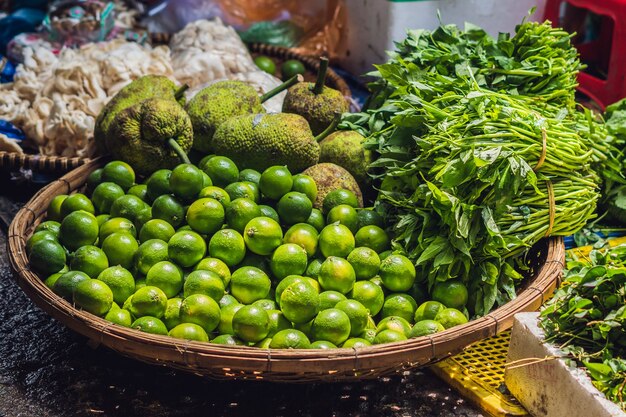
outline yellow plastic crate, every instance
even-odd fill
[[[512,395],[508,393],[504,385],[504,375],[507,355],[510,338],[510,331],[505,331],[500,334],[473,345],[458,355],[439,362],[430,368],[439,377],[454,388],[467,399],[488,414],[495,417],[506,416],[529,416],[527,412]],[[580,258],[586,257],[593,248],[588,246],[568,250],[568,255]],[[626,237],[608,239],[608,244],[612,247],[626,243]]]

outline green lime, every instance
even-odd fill
[[[78,248],[72,255],[70,265],[70,269],[84,272],[89,276],[95,278],[104,270],[109,267],[109,261],[104,251],[96,246],[88,245]]]
[[[319,296],[317,290],[307,282],[295,282],[285,288],[281,294],[279,303],[285,317],[293,323],[301,324],[309,322],[317,315],[319,306]]]
[[[145,276],[137,276],[137,278],[135,280],[135,292],[141,288],[145,287],[146,286],[145,281]],[[128,299],[127,301],[129,301]]]
[[[231,201],[225,211],[225,217],[229,227],[241,233],[243,232],[247,224],[253,219],[261,216],[261,212],[257,204],[252,200],[248,198],[239,198]]]
[[[269,331],[267,337],[272,337],[278,332],[283,330],[292,328],[292,324],[285,317],[282,311],[276,309],[266,310],[269,317],[270,326]]]
[[[211,159],[217,155],[211,154],[208,155],[206,155],[197,163],[197,167],[204,171],[204,167],[207,162]]]
[[[152,202],[158,197],[162,195],[170,194],[172,191],[169,182],[172,171],[168,169],[162,169],[156,171],[150,175],[146,182],[147,191],[147,195],[148,201]]]
[[[203,171],[201,171],[202,178],[203,180],[202,184],[202,189],[213,185],[213,183],[210,177]]]
[[[295,191],[297,192],[304,193],[311,201],[315,201],[317,196],[317,186],[313,178],[308,175],[304,174],[298,174],[293,176],[293,185],[291,191]]]
[[[306,223],[312,225],[319,233],[323,230],[326,225],[323,214],[322,213],[319,209],[315,208],[313,208],[309,217],[306,221]]]
[[[135,238],[131,235],[127,233],[111,233],[102,243],[102,250],[108,259],[110,265],[118,265],[130,270],[133,265],[136,252],[138,251],[139,245]]]
[[[205,241],[198,233],[191,231],[179,231],[172,236],[168,242],[168,254],[170,259],[174,262],[183,267],[191,267],[199,262],[206,255],[207,246]]]
[[[98,185],[95,189],[92,194],[92,201],[94,205],[96,210],[100,213],[109,213],[112,205],[114,201],[120,197],[125,195],[124,190],[118,185],[114,183],[110,182],[105,182]]]
[[[398,332],[408,337],[409,332],[410,334],[411,327],[410,323],[405,319],[400,317],[394,316],[390,316],[382,319],[378,324],[376,328],[377,334],[385,330],[390,330]]]
[[[350,336],[351,328],[350,318],[348,316],[345,312],[336,308],[333,308],[320,311],[313,321],[312,328],[313,340],[325,340],[337,345],[341,345]]]
[[[398,292],[406,292],[412,287],[415,281],[416,273],[415,267],[409,259],[402,255],[393,254],[382,260],[380,267],[379,274],[385,287],[391,291]]]
[[[378,253],[382,253],[389,248],[390,242],[388,235],[382,228],[374,225],[371,225],[360,228],[355,235],[356,246],[361,246],[370,248]]]
[[[60,232],[60,223],[55,221],[48,220],[41,223],[34,229],[34,233],[36,233],[40,231],[46,231],[52,233],[57,238]]]
[[[344,189],[336,189],[329,192],[325,197],[323,201],[323,213],[329,213],[332,208],[339,205],[345,204],[353,207],[358,209],[359,205],[358,200],[356,196],[352,191]]]
[[[356,349],[363,348],[369,346],[371,346],[371,342],[365,339],[357,337],[352,337],[347,340],[343,343],[342,348],[351,348]]]
[[[26,244],[26,252],[29,253],[31,252],[33,246],[37,243],[43,240],[47,240],[59,243],[58,242],[57,238],[54,233],[46,230],[40,230],[42,231],[35,232],[28,240]]]
[[[286,61],[281,65],[281,69],[282,79],[286,80],[290,78],[299,74],[303,74],[307,71],[304,65],[300,60],[291,59]]]
[[[253,169],[245,169],[239,172],[239,181],[247,182],[251,182],[255,184],[259,185],[261,176],[261,173]]]
[[[270,206],[266,205],[260,205],[258,206],[261,212],[261,216],[270,218],[278,223],[280,223],[280,219],[275,209]]]
[[[306,222],[312,211],[312,203],[305,194],[291,191],[282,196],[276,206],[276,210],[280,218],[284,223],[292,225],[298,223]]]
[[[235,163],[230,158],[223,156],[215,156],[208,160],[203,166],[203,170],[211,179],[214,185],[222,188],[231,183],[238,181],[239,175],[239,171]]]
[[[377,344],[390,343],[402,341],[407,340],[407,336],[404,334],[397,331],[391,330],[384,330],[379,332],[374,339],[373,344]]]
[[[221,279],[225,288],[229,285],[231,278],[231,273],[229,267],[224,262],[219,259],[215,258],[204,258],[194,266],[194,270],[204,270],[216,273]]]
[[[377,212],[369,208],[368,208],[358,210],[358,229],[359,229],[365,226],[374,225],[383,228],[384,226],[384,222],[382,216]]]
[[[156,287],[162,290],[169,299],[177,295],[181,290],[183,286],[183,275],[178,266],[168,261],[160,261],[153,265],[149,270],[146,276],[146,285]]]
[[[153,218],[165,220],[175,228],[179,227],[183,224],[185,217],[185,211],[181,203],[174,197],[170,195],[161,195],[155,199],[152,205],[152,214]]]
[[[50,275],[45,279],[44,283],[48,288],[52,289],[57,280],[63,275],[66,271],[64,272],[58,272]]]
[[[245,244],[250,251],[259,255],[270,255],[282,243],[283,235],[280,225],[275,221],[268,217],[258,217],[249,221],[244,230],[244,236]]]
[[[289,275],[300,275],[306,270],[308,258],[307,253],[302,247],[292,243],[286,243],[277,248],[272,255],[270,263],[270,267],[273,274],[279,280]]]
[[[127,194],[117,198],[112,204],[110,210],[110,215],[113,217],[119,217],[128,219],[134,221],[138,216],[141,211],[146,207],[146,203],[143,202],[139,197],[132,195]]]
[[[322,290],[321,286],[317,280],[309,277],[304,277],[303,276],[304,282],[308,282],[316,291],[318,294],[323,291]]]
[[[376,336],[376,330],[374,329],[365,329],[359,336],[360,339],[363,339],[367,341],[371,344],[373,344]]]
[[[100,226],[98,239],[102,243],[110,235],[114,233],[128,233],[135,238],[137,235],[136,228],[132,221],[121,217],[112,217],[106,221]]]
[[[312,278],[317,279],[319,275],[319,272],[321,268],[323,261],[319,259],[312,259],[308,265],[304,275]]]
[[[111,290],[113,294],[113,301],[119,304],[123,304],[135,291],[135,281],[131,273],[126,269],[120,266],[112,266],[102,271],[97,277],[97,279],[105,283]]]
[[[166,326],[161,320],[155,317],[148,316],[144,316],[137,319],[132,323],[130,327],[137,330],[147,333],[155,334],[160,335],[167,335],[168,333]]]
[[[236,336],[247,342],[257,342],[267,337],[270,327],[269,316],[266,310],[252,305],[247,305],[238,310],[234,315],[232,321],[232,325],[235,336]]]
[[[293,328],[302,332],[308,337],[311,338],[312,336],[312,331],[313,319],[303,323],[292,323]]]
[[[381,318],[392,316],[402,317],[409,322],[413,322],[417,307],[417,303],[410,295],[402,293],[398,293],[396,294],[391,294],[385,298],[381,314]]]
[[[357,280],[365,280],[370,279],[377,275],[380,267],[380,259],[377,253],[372,249],[365,247],[357,247],[348,255],[347,260],[354,268]]]
[[[275,289],[275,298],[276,302],[280,304],[280,299],[283,291],[290,285],[296,282],[303,282],[308,283],[308,281],[303,277],[299,275],[290,275],[279,281]]]
[[[277,309],[277,303],[273,300],[268,298],[264,298],[256,301],[252,303],[252,304],[264,309],[268,311]]]
[[[152,316],[158,318],[163,318],[167,304],[167,297],[163,291],[157,287],[147,285],[138,289],[130,298],[128,308],[131,313],[134,317]]]
[[[46,218],[49,220],[60,222],[64,218],[61,214],[61,207],[63,203],[68,196],[66,195],[56,195],[52,200],[47,210]]]
[[[294,329],[285,329],[276,333],[272,338],[272,340],[268,347],[271,349],[309,349],[311,345],[309,338],[302,332],[298,330]]]
[[[350,325],[351,329],[350,334],[351,337],[356,337],[365,329],[368,322],[369,315],[369,311],[363,304],[355,300],[352,299],[348,300],[344,300],[337,303],[334,308],[342,311],[347,314],[350,320]]]
[[[415,338],[436,333],[446,329],[438,322],[433,320],[423,320],[416,323],[411,330],[409,334],[409,338]]]
[[[152,239],[158,239],[167,242],[175,234],[175,230],[173,226],[165,220],[159,219],[151,219],[144,224],[140,230],[139,235],[139,241],[142,243]]]
[[[323,229],[320,233],[318,242],[321,253],[324,257],[334,256],[346,258],[355,247],[355,239],[351,231],[346,226],[339,224],[330,224]]]
[[[269,349],[272,339],[271,337],[267,337],[258,342],[253,345],[255,347],[263,349]]]
[[[219,325],[220,319],[220,310],[219,306],[215,300],[208,296],[203,294],[193,294],[183,300],[180,309],[180,318],[183,323],[193,323],[199,325],[208,333],[212,332]]]
[[[440,302],[448,308],[463,309],[467,303],[468,299],[468,288],[459,280],[448,280],[443,282],[436,282],[432,290],[432,300]]]
[[[185,298],[193,294],[203,294],[212,298],[218,303],[225,293],[225,288],[223,280],[217,273],[206,270],[196,270],[189,273],[185,280],[183,289]]]
[[[209,186],[202,189],[199,194],[199,198],[211,198],[216,200],[221,203],[225,209],[231,202],[230,197],[226,191],[220,188],[213,186]]]
[[[86,184],[87,186],[87,192],[92,193],[95,188],[102,182],[102,173],[103,169],[102,168],[98,168],[90,173],[87,178]]]
[[[135,182],[135,173],[132,167],[127,163],[120,161],[111,161],[104,166],[101,177],[101,182],[112,182],[117,184],[125,191],[129,189]]]
[[[147,274],[151,267],[158,262],[168,260],[168,247],[167,243],[159,239],[151,239],[142,243],[137,250],[135,257],[135,262],[137,270],[143,275]]]
[[[94,279],[90,279],[88,280],[84,280],[76,284],[73,297],[74,303],[79,307],[86,311],[98,316],[104,316],[111,308],[113,301],[113,294],[111,290],[104,282]]]
[[[54,284],[52,289],[54,293],[70,301],[73,299],[73,295],[76,287],[80,282],[90,280],[90,278],[84,273],[80,271],[68,271],[58,278]]]
[[[163,320],[168,330],[170,330],[180,324],[181,324],[180,315],[180,308],[182,304],[182,298],[171,298],[167,300],[165,313],[164,314]]]
[[[467,317],[463,313],[457,309],[451,308],[446,308],[441,311],[435,316],[434,320],[438,322],[446,329],[450,328],[467,323],[468,321]]]
[[[352,290],[356,280],[356,276],[353,268],[347,260],[334,256],[329,256],[322,264],[318,276],[318,280],[321,286],[325,290],[332,290],[347,294]]]
[[[314,342],[310,344],[310,349],[335,349],[338,347],[331,342],[320,340]]]
[[[241,304],[231,304],[224,307],[221,307],[220,322],[218,326],[218,332],[221,334],[228,334],[233,335],[234,331],[232,325],[232,320],[235,313],[240,309],[245,306]]]
[[[242,267],[233,272],[230,285],[230,292],[237,300],[243,304],[251,304],[256,301],[267,297],[270,291],[271,286],[271,282],[266,273],[256,267]]]
[[[206,342],[210,341],[207,332],[200,326],[196,324],[190,323],[181,323],[169,331],[168,335],[175,338],[195,341]]]
[[[254,59],[254,61],[255,65],[261,70],[271,75],[274,75],[276,71],[276,66],[273,60],[267,56],[262,55],[258,56]]]
[[[339,302],[347,300],[346,296],[339,292],[330,290],[328,291],[324,291],[319,294],[319,303],[320,301],[319,307],[320,311],[331,308],[334,308]]]
[[[227,266],[231,267],[240,263],[244,258],[246,250],[246,246],[244,242],[244,238],[236,230],[230,229],[221,229],[212,236],[209,242],[208,251],[210,256],[219,259],[224,262]]]
[[[353,233],[357,232],[358,220],[358,216],[357,212],[355,208],[346,204],[341,204],[334,207],[328,212],[327,217],[327,224],[339,223],[345,225]]]
[[[71,195],[64,199],[62,203],[60,208],[60,212],[61,218],[64,218],[71,213],[77,211],[81,210],[89,213],[93,215],[95,214],[95,209],[90,199],[85,195],[80,193],[76,193]]]
[[[234,304],[240,304],[237,300],[236,298],[229,294],[225,294],[219,302],[220,308],[224,308],[226,306]]]
[[[362,304],[367,308],[372,316],[374,316],[378,314],[382,308],[384,303],[384,293],[381,287],[370,281],[357,281],[354,286],[350,294],[350,298],[360,302]]]
[[[211,339],[211,343],[233,346],[245,345],[245,343],[240,339],[230,334],[221,334],[212,340]]]
[[[260,191],[267,198],[275,200],[279,200],[284,195],[291,191],[293,183],[293,179],[289,169],[285,166],[273,166],[266,169],[261,175],[259,182]]]
[[[129,311],[124,309],[119,308],[117,309],[111,308],[107,314],[105,315],[104,319],[115,324],[125,327],[131,327],[132,321],[132,317]]]
[[[227,185],[224,189],[228,194],[231,200],[232,201],[241,198],[246,198],[258,203],[260,198],[258,188],[255,183],[238,181]]]
[[[195,166],[190,164],[181,164],[173,169],[169,179],[169,184],[173,194],[184,201],[193,200],[203,188],[204,182],[202,171]]]
[[[283,240],[284,243],[290,243],[298,245],[304,249],[309,257],[314,256],[317,250],[318,240],[319,235],[316,229],[312,226],[306,223],[297,223],[289,228],[285,234]]]
[[[133,195],[134,195],[141,199],[142,201],[146,202],[148,201],[147,192],[147,185],[145,184],[136,184],[129,188],[129,189],[126,194]]]
[[[91,214],[81,210],[72,212],[64,218],[61,224],[59,238],[60,243],[70,251],[74,251],[82,246],[94,244],[98,238],[98,226],[96,218]]]
[[[101,214],[95,217],[98,223],[99,228],[101,228],[104,223],[105,223],[112,218],[111,217],[109,214]]]

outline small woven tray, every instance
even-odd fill
[[[403,370],[427,365],[459,352],[472,343],[489,337],[512,327],[514,313],[525,311],[536,311],[553,291],[561,275],[565,251],[562,238],[545,239],[536,245],[529,256],[531,275],[515,299],[484,317],[433,335],[390,344],[376,345],[360,349],[309,350],[275,350],[236,346],[228,346],[181,340],[163,336],[149,334],[119,326],[75,308],[68,302],[53,293],[30,268],[25,251],[25,243],[35,227],[44,219],[47,207],[54,196],[81,190],[90,172],[104,164],[101,160],[94,160],[74,170],[40,190],[18,213],[9,229],[8,244],[10,261],[19,285],[38,306],[68,327],[92,340],[96,344],[102,344],[124,355],[146,362],[163,365],[212,378],[267,380],[285,382],[300,382],[358,380],[377,377]]]
[[[89,160],[76,157],[47,156],[35,154],[24,154],[2,151],[0,155],[0,170],[5,169],[13,170],[23,168],[30,169],[34,171],[55,174],[63,174],[89,161]],[[301,60],[307,71],[304,75],[305,80],[310,81],[315,80],[320,61],[316,58],[299,54],[288,48],[256,43],[248,45],[252,56],[264,55],[273,58],[279,69],[282,62],[291,59]],[[325,84],[338,90],[346,97],[351,97],[350,90],[346,82],[335,72],[329,67]],[[171,35],[160,33],[151,34],[153,44],[168,44]]]

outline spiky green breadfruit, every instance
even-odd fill
[[[318,162],[320,150],[319,145],[313,135],[306,120],[299,115],[282,113],[270,113],[268,114],[255,114],[233,117],[222,124],[217,130],[213,138],[213,151],[217,154],[227,156],[241,166],[262,171],[271,166],[278,165],[286,165],[293,172],[299,172]]]
[[[252,86],[240,81],[220,81],[205,88],[196,94],[187,104],[185,108],[191,119],[194,133],[193,149],[207,153],[212,151],[211,143],[216,130],[220,125],[231,117],[248,114],[265,112],[258,93]]]
[[[150,98],[120,111],[111,123],[106,139],[106,144],[112,157],[129,163],[139,175],[148,175],[160,168],[173,168],[181,162],[181,151],[185,153],[191,149],[193,138],[192,124],[189,117],[180,104],[173,100],[169,99]]]
[[[155,97],[165,99],[177,100],[181,89],[174,84],[171,80],[164,76],[156,75],[145,75],[133,81],[121,89],[105,106],[99,114],[96,120],[94,130],[94,138],[99,150],[103,153],[107,151],[105,138],[106,138],[111,123],[118,113],[127,108],[146,99]]]
[[[328,162],[336,164],[344,168],[354,177],[361,187],[366,187],[370,182],[367,173],[368,166],[373,162],[373,156],[371,151],[363,147],[364,137],[355,131],[336,131],[324,139],[320,143],[320,162]]]
[[[337,113],[346,113],[349,109],[348,103],[340,91],[324,86],[320,94],[316,94],[313,90],[315,84],[303,82],[296,85],[289,89],[283,103],[282,111],[286,113],[298,114],[307,120],[314,135],[318,135],[332,123]]]

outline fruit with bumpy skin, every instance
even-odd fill
[[[315,208],[321,209],[325,198],[331,191],[339,189],[345,189],[351,191],[357,197],[358,207],[363,207],[363,199],[361,190],[355,178],[345,169],[338,165],[331,163],[319,163],[306,169],[301,173],[311,177],[316,182],[318,193],[314,205]]]
[[[365,139],[362,135],[355,131],[336,131],[320,142],[321,153],[320,154],[320,162],[324,162],[333,163],[343,167],[354,177],[361,187],[366,187],[370,184],[370,179],[367,173],[368,167],[373,161],[373,155],[371,151],[364,148],[363,143]]]

